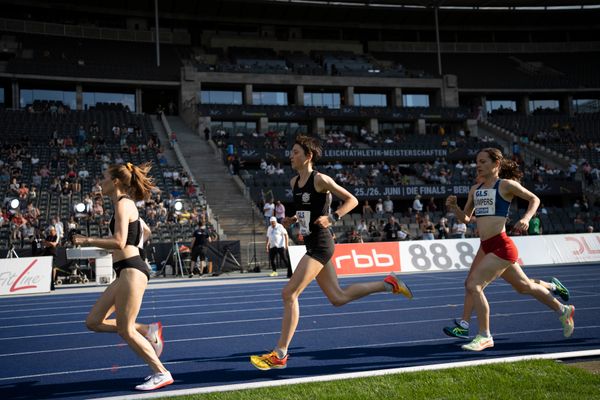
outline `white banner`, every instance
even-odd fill
[[[590,234],[552,235],[530,236],[515,236],[511,238],[515,243],[519,253],[519,262],[524,266],[531,266],[593,262],[600,262],[600,234]],[[480,246],[480,241],[477,237],[467,239],[451,239],[428,241],[413,241],[401,242],[400,250],[401,254],[402,272],[440,271],[466,269],[470,268],[472,261]]]
[[[399,266],[393,270],[401,272],[412,272],[462,270],[469,269],[480,245],[480,239],[476,238],[463,239],[423,240],[414,241],[390,242],[399,245],[395,249],[391,247],[383,253],[392,257],[397,257],[393,254],[399,252]],[[524,266],[567,264],[600,262],[600,233],[585,234],[524,236],[511,237],[519,252],[519,262]],[[377,248],[382,243],[374,242],[357,245],[346,244],[336,245],[336,253],[331,261],[337,266],[336,257],[353,251],[363,258],[375,252],[382,253]],[[290,246],[289,251],[292,269],[295,269],[301,258],[305,253],[305,246]],[[340,275],[359,273],[382,272],[378,269],[352,268],[346,265],[343,269],[336,268],[336,272]]]
[[[42,257],[33,257],[5,259],[0,259],[0,295],[10,295],[40,293],[49,292],[52,273],[52,256],[46,256]]]

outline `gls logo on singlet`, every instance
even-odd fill
[[[495,215],[495,209],[496,189],[479,189],[475,191],[474,200],[474,208],[476,216]]]

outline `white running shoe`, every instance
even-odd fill
[[[162,373],[156,373],[147,377],[146,378],[144,383],[136,386],[134,389],[142,391],[148,391],[158,389],[169,385],[173,383],[174,381],[169,371]]]
[[[162,354],[164,343],[162,335],[162,325],[160,321],[155,323],[149,324],[148,332],[146,336],[145,336],[152,346],[158,358]]]
[[[477,335],[470,343],[461,346],[463,350],[474,351],[481,351],[487,348],[495,347],[492,336],[486,337],[481,335]]]

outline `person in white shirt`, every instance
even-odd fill
[[[289,242],[288,234],[285,228],[281,224],[277,222],[277,218],[273,216],[269,221],[270,225],[267,231],[267,240],[266,249],[269,255],[269,259],[272,270],[271,276],[278,276],[277,267],[283,264],[288,268],[288,277],[291,277],[291,266],[287,254],[287,250]]]
[[[414,200],[413,203],[412,207],[415,212],[422,212],[423,206],[423,205],[420,200],[421,196],[420,195],[416,195]]]
[[[452,230],[452,237],[455,238],[465,238],[465,234],[467,229],[466,224],[457,221],[453,223]]]
[[[394,210],[394,206],[393,202],[390,198],[390,196],[387,196],[385,201],[383,203],[383,209],[385,213],[385,214],[389,215],[393,214]]]
[[[275,211],[275,206],[273,202],[268,200],[266,200],[263,209],[263,213],[265,224],[267,227],[269,225],[269,221],[272,216],[273,218]]]

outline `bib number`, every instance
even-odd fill
[[[297,210],[296,215],[298,219],[297,223],[298,223],[300,233],[304,236],[310,235],[311,232],[309,227],[310,225],[310,220],[311,212],[309,211],[298,211]]]

